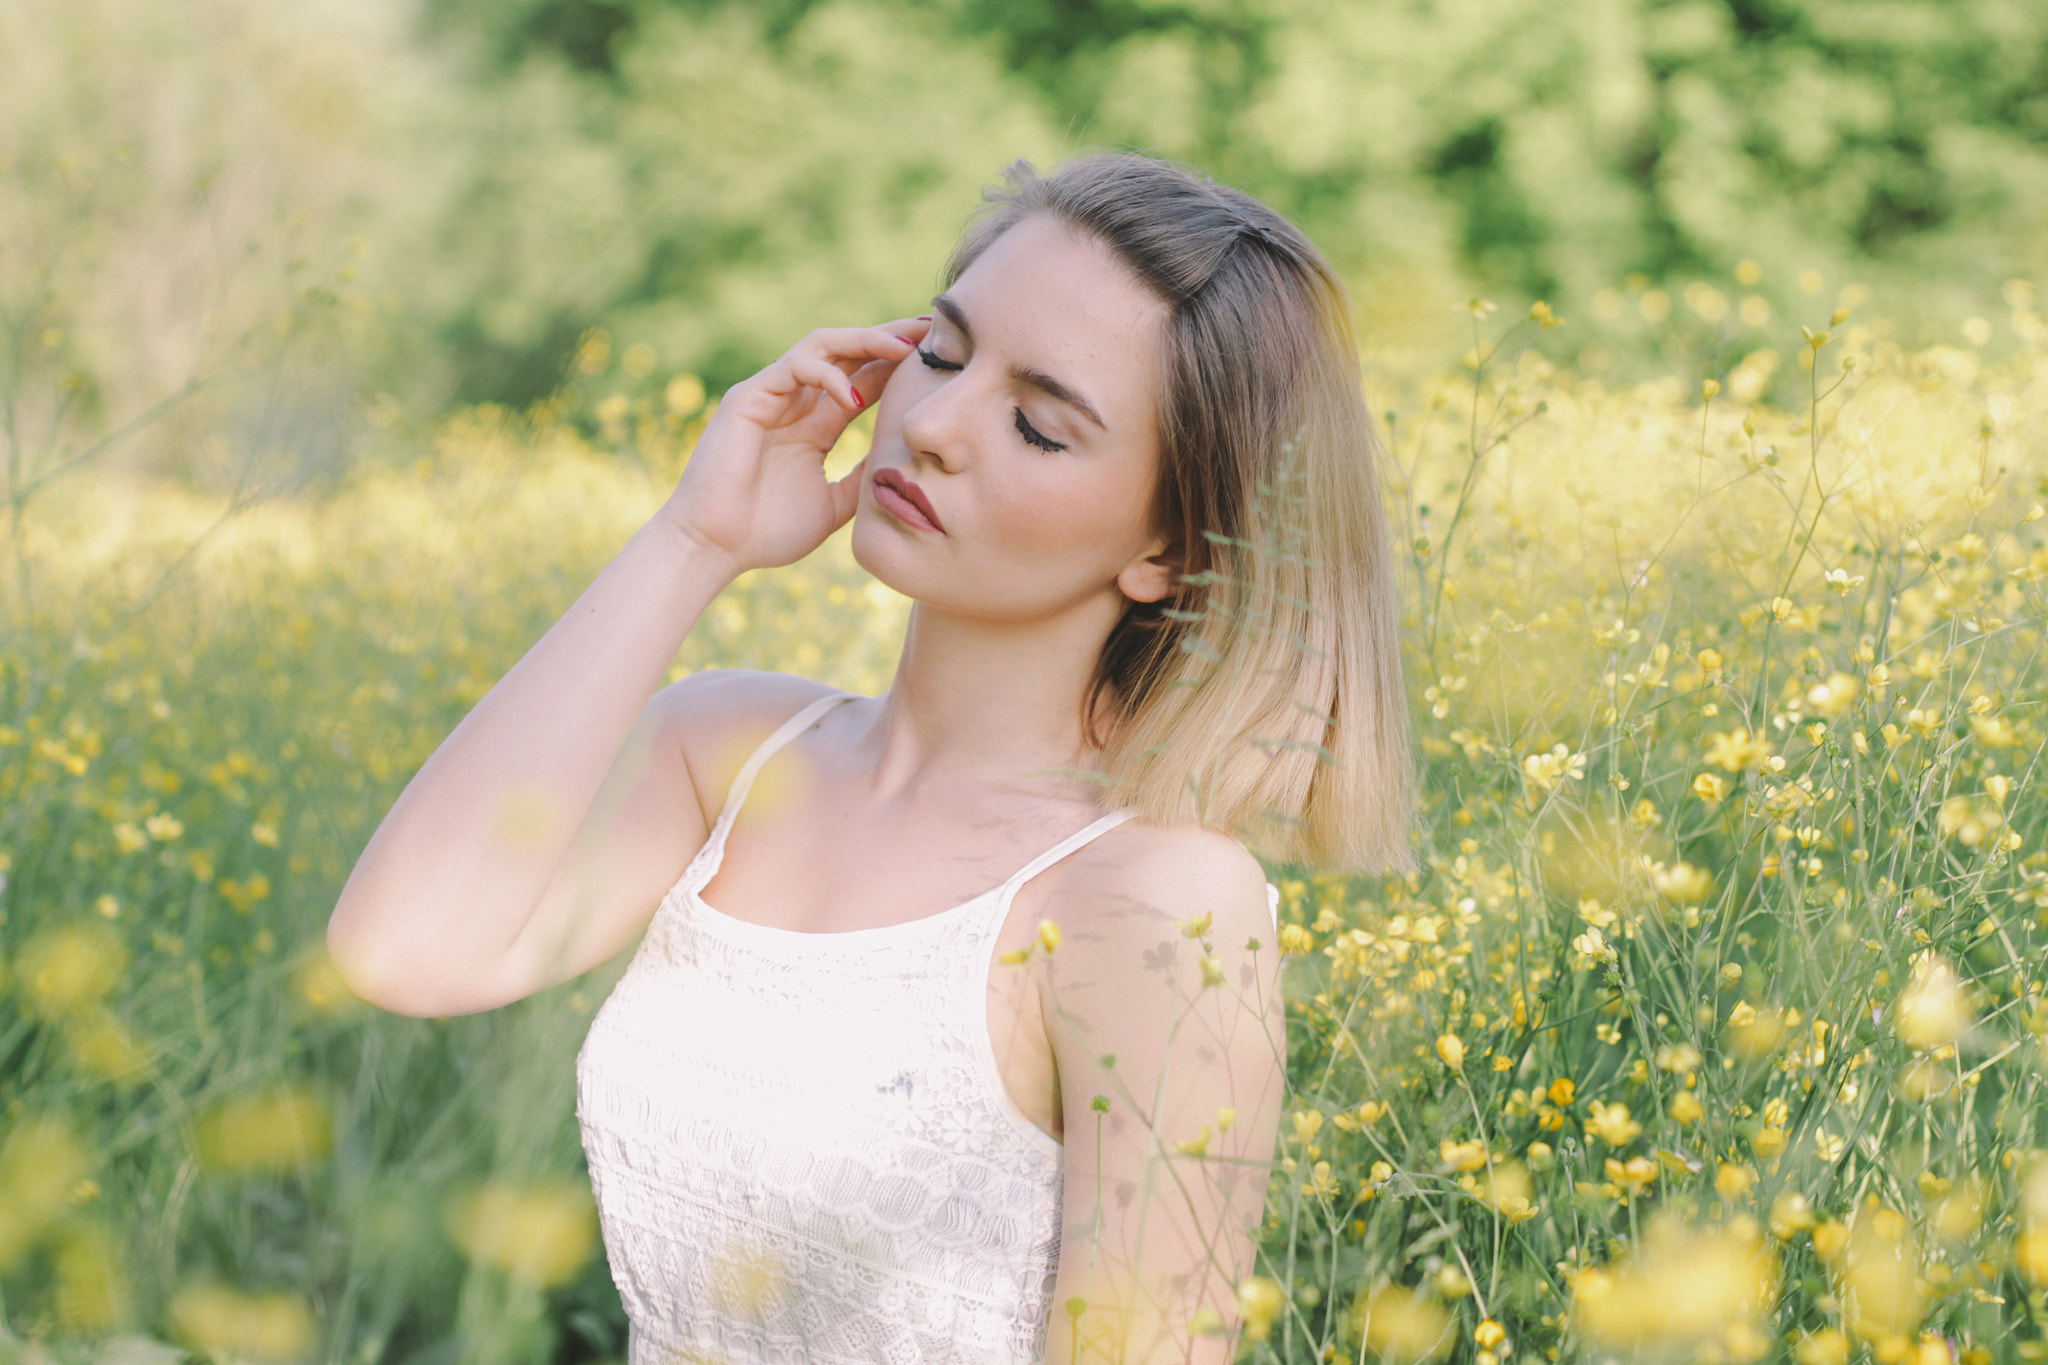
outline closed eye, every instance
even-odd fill
[[[933,352],[927,349],[920,348],[917,353],[924,364],[930,368],[943,371],[958,371],[964,368],[963,364],[944,360]]]
[[[1065,444],[1052,440],[1036,430],[1027,419],[1021,408],[1015,408],[1015,424],[1020,434],[1026,442],[1048,451],[1060,451],[1068,448]]]

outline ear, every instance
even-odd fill
[[[1169,549],[1165,537],[1159,536],[1153,539],[1142,556],[1134,559],[1121,570],[1115,582],[1127,598],[1134,602],[1156,602],[1172,596],[1178,588],[1184,560],[1178,552]]]

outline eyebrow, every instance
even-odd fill
[[[1107,425],[1097,410],[1078,392],[1045,371],[1031,366],[1013,365],[1009,372],[1011,378],[1039,390],[1054,399],[1072,407],[1099,427],[1107,431]],[[971,346],[974,334],[964,312],[954,300],[943,294],[931,300],[935,309],[960,331]]]

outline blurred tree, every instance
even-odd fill
[[[929,270],[971,196],[1012,154],[1106,143],[1149,148],[1199,163],[1297,217],[1352,279],[1370,333],[1440,343],[1448,304],[1475,288],[1550,299],[1575,315],[1621,277],[1726,279],[1741,261],[1761,263],[1753,288],[1778,318],[1803,305],[1798,280],[1885,285],[1894,316],[1944,318],[1979,309],[2002,277],[2040,269],[2048,193],[2048,8],[2021,0],[1597,0],[1562,8],[1535,0],[1331,3],[1311,0],[429,0],[433,32],[475,35],[492,81],[530,110],[576,103],[577,149],[638,185],[701,166],[690,190],[620,201],[613,273],[532,281],[495,246],[506,300],[548,296],[548,323],[504,329],[467,316],[447,336],[468,357],[461,392],[517,394],[547,372],[510,354],[525,346],[558,357],[577,320],[660,332],[663,354],[727,380],[761,361],[806,314],[736,316],[723,301],[785,299],[798,308],[881,298]],[[485,168],[462,215],[472,235],[498,237],[506,214],[568,212],[498,189]],[[926,233],[886,233],[898,270],[872,258],[879,203],[909,192]],[[761,272],[818,281],[823,292],[768,289]],[[1760,346],[1730,312],[1720,343]],[[818,156],[825,146],[863,149],[849,162]],[[528,165],[539,147],[503,144]]]
[[[1367,341],[1439,357],[1458,337],[1454,306],[1474,291],[1548,300],[1575,325],[1544,340],[1587,364],[1719,371],[1744,352],[1797,339],[1790,323],[1826,316],[1844,284],[1862,281],[1919,340],[1993,306],[2001,282],[2048,270],[2048,6],[2029,0],[1224,0],[364,0],[349,16],[207,0],[199,23],[140,23],[146,41],[62,21],[59,0],[24,0],[1,18],[0,145],[26,223],[58,224],[56,156],[132,144],[152,186],[127,242],[166,255],[150,278],[177,278],[205,220],[177,186],[203,182],[245,222],[258,202],[296,232],[307,260],[333,260],[353,235],[351,381],[435,408],[451,400],[529,401],[560,384],[583,333],[602,326],[639,373],[610,368],[601,383],[655,386],[688,369],[716,388],[761,364],[809,326],[891,316],[919,306],[978,189],[1017,155],[1048,162],[1085,145],[1130,145],[1193,161],[1298,219],[1351,283]],[[106,413],[122,412],[139,329],[73,250],[53,298],[100,301],[36,326],[76,339],[77,391]]]

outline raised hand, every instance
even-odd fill
[[[896,365],[908,357],[931,323],[913,317],[866,328],[824,328],[812,332],[771,365],[726,392],[659,516],[701,546],[730,558],[733,573],[788,564],[804,557],[854,514],[865,462],[835,484],[824,477],[823,460],[852,418],[876,400]]]

